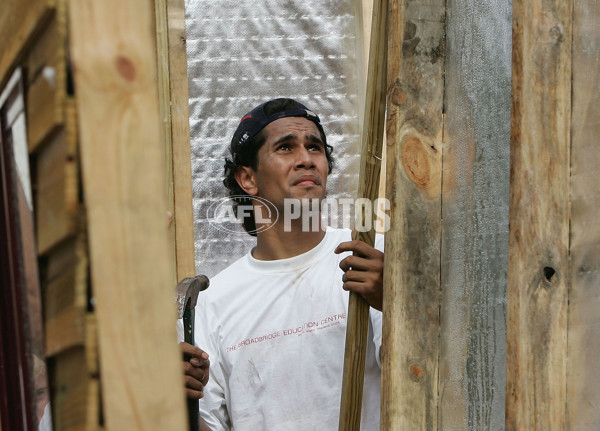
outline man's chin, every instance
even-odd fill
[[[318,199],[319,201],[326,198],[326,194],[324,190],[319,186],[315,186],[313,187],[309,187],[303,188],[299,190],[295,190],[289,198],[302,200],[307,199],[311,200],[314,199]]]

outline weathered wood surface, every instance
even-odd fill
[[[56,0],[3,0],[0,9],[0,88],[3,88],[8,80],[12,70],[22,58],[34,35],[45,23],[50,17],[54,11]]]
[[[443,62],[445,1],[390,2],[388,53],[388,71],[387,174],[386,193],[391,202],[391,230],[385,235],[386,262],[384,278],[384,309],[382,355],[382,430],[436,430],[438,426],[438,373],[439,341],[441,210],[441,166],[443,119]]]
[[[508,218],[510,147],[511,35],[511,0],[494,0],[483,3],[475,0],[452,0],[447,3],[445,67],[445,99],[442,210],[441,287],[442,292],[439,408],[440,418],[439,429],[462,431],[504,430],[506,330],[505,323],[506,301],[506,271],[508,259]]]
[[[565,429],[566,382],[568,257],[569,235],[569,161],[571,94],[571,1],[555,0],[537,0],[529,3],[515,2],[513,16],[512,102],[510,215],[508,281],[506,430],[536,430]]]
[[[69,2],[70,36],[80,131],[80,142],[83,180],[88,218],[92,286],[96,300],[104,413],[107,429],[186,430],[183,382],[180,353],[176,344],[175,309],[173,302],[174,259],[168,232],[168,211],[164,143],[160,138],[160,118],[156,68],[154,10],[152,2],[107,0],[102,2],[74,0]]]
[[[567,429],[574,431],[600,430],[600,215],[600,148],[599,144],[600,124],[600,3],[592,0],[579,0],[573,3],[573,61],[571,133],[571,199],[570,270],[568,276],[570,284],[569,300],[567,388]]]
[[[177,280],[195,275],[194,222],[192,203],[191,153],[190,142],[188,81],[187,68],[186,39],[184,0],[167,0],[168,24],[168,36],[170,100],[173,187],[175,234],[175,253],[177,264]]]
[[[382,150],[384,134],[386,105],[387,71],[387,36],[388,0],[379,0],[373,5],[372,26],[373,31],[370,42],[363,125],[361,133],[361,156],[357,198],[366,198],[373,202],[378,198]],[[359,295],[350,291],[347,322],[343,376],[340,408],[339,431],[360,430],[364,378],[369,320],[369,304]],[[355,232],[354,238],[373,246],[375,242],[375,226],[366,232]],[[371,219],[372,214],[358,214],[360,225],[364,226],[364,220]]]
[[[77,155],[77,137],[74,105],[71,103],[66,106],[67,115],[67,123],[51,139],[47,144],[37,151],[37,181],[36,216],[38,251],[40,255],[47,253],[51,248],[75,233],[78,210],[79,177]]]

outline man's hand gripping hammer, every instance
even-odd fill
[[[194,345],[194,312],[198,296],[200,292],[208,288],[209,284],[209,279],[203,275],[196,275],[198,276],[185,278],[177,284],[175,297],[178,311],[178,317],[183,320],[184,337],[184,341],[189,344]],[[190,430],[195,431],[199,429],[199,400],[187,398]],[[185,357],[186,361],[190,360],[190,357]]]

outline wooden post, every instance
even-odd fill
[[[391,202],[391,230],[387,232],[385,245],[386,259],[384,286],[382,361],[382,406],[381,429],[393,431],[404,430],[436,430],[438,426],[438,370],[439,342],[441,210],[441,143],[443,127],[443,62],[440,58],[444,44],[445,1],[410,2],[398,0],[390,2],[388,61],[388,83],[387,154],[387,176],[386,193]]]
[[[568,256],[569,234],[569,167],[571,92],[571,24],[572,2],[561,0],[536,0],[528,3],[514,2],[513,21],[511,156],[510,219],[508,277],[506,430],[544,430],[565,428],[566,384]]]
[[[384,135],[386,102],[387,66],[387,24],[388,4],[387,0],[379,0],[373,9],[372,28],[374,32],[371,38],[367,80],[362,138],[358,198],[368,198],[372,203],[378,196],[382,148]],[[339,427],[340,431],[360,430],[360,425],[369,318],[369,306],[360,295],[350,291],[347,324]],[[368,232],[355,232],[354,238],[373,246],[375,241],[375,226]],[[360,214],[361,220],[372,215]]]
[[[167,202],[164,144],[161,140],[157,82],[153,2],[139,0],[127,2],[111,0],[101,2],[76,0],[69,3],[70,35],[79,121],[83,182],[87,205],[92,285],[96,301],[105,420],[108,429],[171,430],[186,430],[181,356],[176,344],[176,316],[173,298],[175,267],[168,233]]]
[[[168,184],[168,192],[171,222],[171,232],[177,271],[177,280],[195,275],[195,260],[192,201],[191,158],[189,122],[188,85],[184,0],[155,0],[157,31],[158,71],[162,138],[165,143],[165,152],[167,163],[166,183]]]
[[[439,392],[439,430],[479,431],[503,429],[505,420],[506,322],[506,272],[508,261],[508,219],[510,163],[511,17],[512,0],[493,0],[482,3],[477,0],[453,0],[447,3],[444,59],[445,65],[443,161],[441,272],[442,304],[441,308]]]
[[[598,143],[600,116],[600,63],[599,59],[600,45],[600,3],[592,0],[579,0],[573,3],[573,49],[571,135],[571,193],[569,295],[567,379],[567,413],[566,428],[573,431],[582,431],[600,429],[600,229],[600,150]]]

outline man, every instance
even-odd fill
[[[253,205],[257,218],[245,211],[244,228],[257,239],[255,248],[211,280],[211,287],[200,296],[196,314],[196,344],[210,355],[210,383],[202,373],[195,378],[201,396],[200,407],[202,417],[211,430],[337,430],[343,367],[348,289],[361,294],[372,307],[370,323],[362,418],[363,430],[379,430],[381,312],[383,253],[351,238],[350,230],[309,228],[302,217],[290,218],[284,223],[291,202],[311,202],[317,206],[326,195],[327,177],[333,165],[331,152],[318,116],[299,103],[290,99],[274,99],[255,108],[242,118],[231,142],[231,160],[226,160],[224,182],[232,196],[244,196],[235,199],[234,207],[238,215],[243,205]],[[261,215],[265,205],[273,207],[280,216],[275,223]]]

